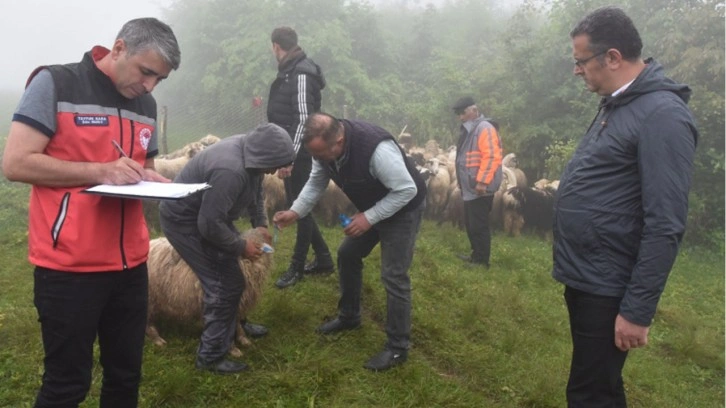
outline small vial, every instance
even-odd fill
[[[340,224],[343,228],[347,227],[350,223],[352,221],[351,218],[344,214],[339,214]]]
[[[261,248],[265,253],[272,253],[274,252],[274,248],[268,244],[264,242]]]

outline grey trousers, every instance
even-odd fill
[[[204,241],[198,233],[191,233],[175,230],[173,222],[165,220],[162,215],[161,222],[162,229],[167,239],[197,276],[203,289],[203,330],[197,353],[197,360],[204,365],[214,363],[224,358],[228,352],[234,340],[238,316],[239,303],[245,287],[245,280],[239,265],[239,257],[232,256],[217,249]]]
[[[364,234],[358,237],[346,237],[338,249],[338,265],[341,295],[338,306],[340,320],[359,321],[362,281],[363,258],[367,257],[375,246],[380,242],[381,246],[381,279],[387,294],[387,314],[386,327],[387,339],[386,348],[393,350],[407,350],[409,346],[411,325],[411,286],[408,271],[412,261],[415,241],[420,225],[424,207],[423,203],[419,208],[405,213],[397,214],[376,224]]]

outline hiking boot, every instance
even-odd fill
[[[277,280],[275,284],[278,288],[282,289],[291,286],[295,284],[303,278],[303,267],[295,264],[291,264],[285,273]]]
[[[305,265],[304,270],[304,274],[317,275],[329,275],[335,271],[335,267],[332,260],[329,255],[326,257],[320,257],[316,256],[313,260]]]
[[[407,351],[395,351],[386,349],[371,358],[364,364],[364,368],[374,371],[384,371],[401,364],[407,360]]]

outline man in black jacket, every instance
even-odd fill
[[[309,58],[298,45],[296,32],[291,27],[277,27],[271,34],[273,52],[278,62],[278,75],[271,85],[267,110],[268,121],[284,128],[292,139],[296,157],[292,166],[278,171],[278,176],[284,179],[287,203],[289,207],[297,197],[308,179],[312,166],[311,156],[301,144],[304,123],[309,115],[320,110],[321,104],[321,91],[325,86],[325,81],[320,67]],[[328,248],[312,216],[309,215],[298,220],[296,241],[291,261],[288,270],[276,281],[276,286],[281,289],[295,284],[303,277],[303,273],[331,273],[335,268]],[[315,257],[311,263],[305,264],[309,248],[312,244]]]
[[[691,89],[666,77],[661,66],[651,59],[641,60],[642,41],[634,24],[620,8],[605,7],[596,10],[579,22],[571,33],[575,63],[574,74],[581,77],[589,90],[603,97],[598,112],[561,177],[555,207],[553,277],[565,285],[564,295],[569,312],[573,349],[567,397],[569,407],[626,407],[626,401],[621,373],[628,351],[647,345],[649,328],[684,234],[694,153],[698,134],[693,117],[687,106]]]

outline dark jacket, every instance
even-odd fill
[[[310,114],[320,111],[321,105],[321,91],[325,86],[325,81],[321,68],[310,59],[300,48],[296,47],[292,49],[280,63],[278,67],[278,74],[271,86],[268,100],[267,113],[268,121],[278,125],[285,129],[292,139],[295,152],[299,150],[303,132],[303,125]]]
[[[649,59],[645,69],[621,95],[602,99],[600,109],[561,177],[555,207],[553,256],[554,260],[553,277],[566,285],[592,294],[621,297],[620,314],[631,322],[645,326],[650,325],[684,233],[694,153],[698,135],[693,116],[686,105],[690,96],[690,89],[665,77],[661,65]]]
[[[208,183],[212,188],[178,201],[165,201],[160,206],[160,215],[178,231],[201,235],[205,241],[225,252],[236,256],[241,254],[246,244],[233,224],[246,210],[250,217],[253,228],[266,225],[263,202],[262,187],[263,170],[274,169],[290,164],[293,160],[292,144],[287,134],[278,125],[266,124],[258,127],[249,134],[230,136],[196,154],[176,177],[175,182],[186,183]]]

